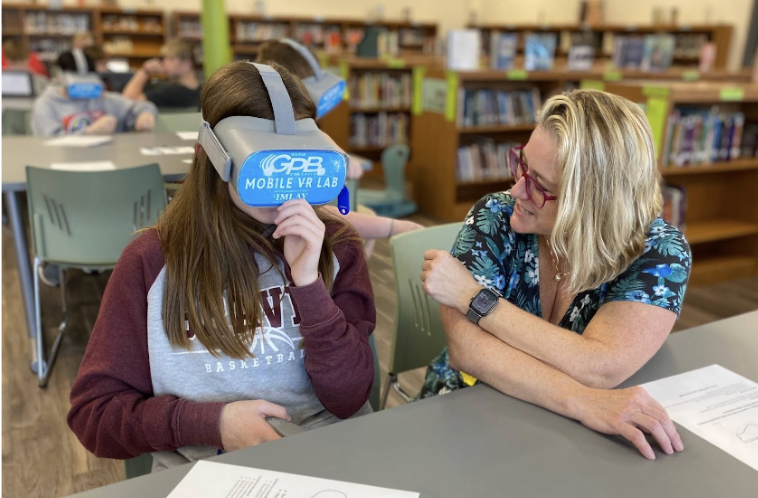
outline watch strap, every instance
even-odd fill
[[[471,308],[469,308],[466,315],[469,320],[475,324],[479,324],[478,323],[482,317],[482,316]]]

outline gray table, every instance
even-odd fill
[[[36,348],[34,342],[34,318],[33,282],[23,218],[20,208],[20,194],[26,190],[26,166],[48,167],[51,163],[64,162],[111,161],[120,169],[154,163],[158,163],[162,173],[169,182],[183,178],[190,166],[182,161],[193,155],[144,156],[139,152],[140,147],[165,145],[172,146],[185,146],[195,144],[190,141],[181,140],[176,134],[130,133],[114,135],[111,143],[88,148],[56,147],[42,145],[48,138],[24,136],[6,136],[2,138],[2,190],[13,232],[24,304],[33,365],[36,361]]]
[[[488,387],[480,386],[406,405],[310,432],[213,458],[220,462],[420,492],[422,497],[597,497],[638,498],[642,496],[756,498],[758,491],[758,472],[679,426],[686,450],[671,457],[658,452],[657,461],[647,461],[622,440],[595,433],[573,421],[499,393]],[[753,380],[758,380],[758,311],[672,335],[649,364],[625,384],[634,385],[716,363]],[[80,498],[166,497],[192,466],[187,465],[75,495]]]

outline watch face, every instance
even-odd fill
[[[498,297],[491,292],[486,290],[483,290],[476,296],[472,304],[472,306],[475,310],[481,314],[485,314],[489,312],[495,305],[497,301]]]

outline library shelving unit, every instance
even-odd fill
[[[507,188],[511,182],[503,179],[474,182],[463,182],[456,179],[458,164],[457,149],[485,139],[491,139],[498,143],[505,142],[526,143],[534,126],[529,124],[462,127],[456,121],[458,88],[473,89],[515,90],[537,88],[540,92],[542,102],[554,94],[580,87],[604,90],[618,83],[645,78],[666,83],[679,80],[681,88],[720,81],[748,82],[751,75],[745,71],[734,73],[718,70],[703,74],[676,67],[664,73],[650,73],[626,70],[606,70],[600,64],[590,71],[568,71],[565,66],[557,65],[554,71],[526,71],[519,69],[507,71],[482,70],[478,71],[448,71],[438,68],[428,70],[424,78],[433,82],[421,84],[441,94],[435,109],[434,98],[421,97],[424,103],[419,113],[412,116],[411,139],[414,198],[422,212],[444,221],[461,221],[474,202],[486,193]]]
[[[274,16],[251,14],[229,14],[230,41],[234,58],[247,59],[256,57],[259,44],[268,39],[286,37],[297,39],[316,51],[326,51],[332,54],[351,53],[362,33],[369,26],[381,27],[398,34],[398,49],[400,55],[425,53],[433,51],[437,33],[437,24],[396,21],[368,21],[353,19],[314,17]],[[175,11],[172,16],[174,35],[186,40],[199,43],[202,38],[202,30],[199,12]],[[329,40],[332,33],[338,34],[337,43],[333,45]]]
[[[79,32],[91,32],[109,56],[127,59],[132,67],[136,67],[149,58],[160,56],[160,48],[165,41],[166,29],[165,16],[162,10],[148,9],[130,9],[114,7],[85,7],[65,6],[54,9],[46,5],[2,3],[3,25],[2,29],[3,37],[17,37],[32,50],[39,53],[41,59],[50,62],[54,61],[58,53],[70,49],[71,36]]]
[[[612,40],[614,36],[623,36],[668,33],[675,35],[678,43],[674,55],[674,65],[697,66],[699,61],[699,44],[708,41],[716,44],[716,55],[713,67],[723,69],[727,65],[732,36],[732,26],[723,24],[682,25],[645,25],[601,24],[593,25],[571,24],[476,24],[468,27],[481,29],[484,53],[489,51],[489,36],[492,31],[514,32],[519,35],[518,44],[520,52],[523,52],[524,34],[529,32],[542,33],[555,33],[557,37],[556,52],[558,57],[566,57],[572,34],[589,32],[595,33],[602,52],[599,56],[610,58],[613,45]]]
[[[659,167],[665,183],[684,188],[686,192],[685,235],[693,250],[693,268],[690,282],[694,285],[708,284],[758,274],[758,204],[754,201],[758,189],[758,158],[752,156],[701,165]],[[758,123],[758,85],[752,84],[705,82],[684,83],[644,82],[608,83],[605,90],[644,105],[653,131],[659,156],[666,138],[666,121],[674,109],[683,106],[698,106],[706,109],[714,105],[724,112],[742,112],[745,117],[745,124]]]
[[[416,87],[422,83],[421,78],[426,69],[440,65],[441,59],[424,56],[409,56],[402,58],[375,59],[352,57],[332,58],[327,64],[337,67],[341,76],[348,82],[348,90],[345,101],[319,122],[320,127],[339,145],[348,152],[357,154],[374,161],[374,168],[365,176],[379,178],[383,176],[380,160],[381,151],[395,143],[406,143],[411,145],[411,159],[405,172],[410,175],[414,158],[412,143],[414,113],[413,102],[418,96]],[[368,133],[359,137],[356,132],[362,124],[371,131],[372,126],[378,125],[380,117],[387,123],[387,130],[392,128],[392,123],[399,127],[393,137],[388,133],[381,141],[376,134]],[[389,98],[388,91],[393,91],[393,96]],[[380,134],[382,130],[372,129]]]

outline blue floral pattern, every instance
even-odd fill
[[[486,195],[471,209],[455,242],[451,253],[465,265],[480,284],[497,291],[508,301],[535,316],[542,317],[539,293],[539,248],[537,236],[533,234],[518,234],[509,227],[515,201],[508,191]],[[618,301],[638,302],[657,306],[680,314],[692,260],[689,245],[680,231],[659,218],[650,225],[643,254],[620,276],[593,289],[578,294],[558,326],[581,334],[600,307],[607,302]],[[420,398],[428,397],[466,386],[459,373],[449,367],[447,349],[430,364]]]

